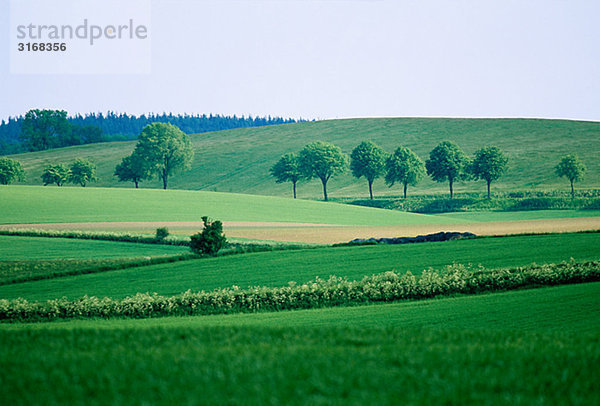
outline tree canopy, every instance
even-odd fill
[[[455,181],[469,178],[468,170],[469,161],[467,157],[458,145],[450,141],[443,141],[436,146],[430,153],[430,157],[426,162],[426,168],[428,175],[430,175],[434,181],[441,182],[449,181],[450,197],[453,198],[453,185]]]
[[[279,161],[272,166],[270,170],[271,175],[275,177],[277,183],[292,182],[293,186],[293,197],[296,198],[296,184],[302,177],[299,166],[299,160],[296,154],[289,153],[282,156]]]
[[[13,159],[7,158],[0,158],[0,184],[7,185],[11,183],[16,180],[25,180],[25,173],[19,161]]]
[[[585,165],[580,161],[579,157],[575,154],[570,154],[562,158],[555,168],[556,174],[560,177],[566,177],[570,182],[572,199],[575,196],[574,191],[574,182],[582,180],[586,169]]]
[[[375,179],[380,177],[383,174],[385,165],[386,153],[384,150],[372,141],[363,141],[356,147],[354,149],[351,154],[351,162],[350,167],[354,176],[358,179],[364,176],[368,183],[370,199],[373,199],[372,185]]]
[[[332,144],[321,141],[317,141],[306,145],[299,155],[300,170],[304,178],[308,179],[317,178],[321,180],[323,187],[324,200],[328,201],[327,188],[327,183],[331,177],[344,172],[348,166],[348,156],[344,154],[340,148]]]
[[[492,146],[487,146],[476,151],[470,169],[471,173],[475,179],[485,180],[487,184],[487,193],[488,199],[491,198],[491,183],[499,179],[506,171],[508,164],[508,157],[498,147]]]
[[[163,182],[163,189],[167,189],[169,176],[179,171],[189,169],[194,156],[194,152],[191,143],[186,134],[176,127],[170,124],[164,123],[155,123],[145,126],[140,135],[134,152],[144,159],[148,164],[151,172],[155,173]]]
[[[97,181],[96,172],[96,165],[89,161],[81,158],[77,158],[70,166],[68,179],[71,183],[82,185],[80,186],[85,187],[88,183]]]
[[[70,173],[69,168],[65,164],[60,163],[52,165],[50,163],[44,170],[41,176],[44,186],[51,184],[55,184],[58,186],[62,186],[66,182],[69,177]]]
[[[411,150],[405,147],[398,147],[387,159],[385,164],[386,170],[385,180],[389,187],[393,186],[397,182],[402,183],[403,185],[404,198],[407,198],[407,189],[408,185],[415,186],[425,174],[425,165],[421,159]]]
[[[139,182],[150,177],[151,175],[149,166],[142,156],[134,151],[131,155],[126,157],[116,166],[114,175],[117,176],[120,182],[132,181],[135,185],[135,189],[139,187]]]
[[[61,146],[67,142],[71,136],[71,128],[67,118],[67,112],[62,110],[45,110],[33,109],[26,113],[22,123],[21,136],[22,140],[30,151],[34,151],[45,150]]]

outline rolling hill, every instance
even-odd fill
[[[555,177],[554,167],[561,157],[568,153],[577,153],[588,168],[585,178],[580,187],[597,188],[600,184],[600,162],[596,159],[600,146],[600,123],[562,120],[530,119],[459,119],[437,118],[368,118],[319,121],[254,128],[239,129],[191,135],[195,153],[195,160],[189,172],[171,177],[170,184],[171,188],[281,196],[288,196],[292,193],[290,184],[276,184],[269,174],[269,168],[285,153],[298,151],[309,142],[321,140],[337,144],[348,154],[362,140],[371,139],[390,152],[402,145],[413,149],[424,161],[433,147],[442,140],[452,140],[461,146],[469,156],[482,146],[497,145],[510,155],[510,170],[495,186],[496,190],[531,189],[568,189],[568,181]],[[94,186],[111,187],[134,187],[129,183],[119,183],[113,175],[115,165],[133,150],[135,142],[113,142],[72,147],[11,156],[22,163],[27,173],[27,184],[40,184],[41,169],[48,163],[73,161],[77,157],[87,158],[97,164],[100,181]],[[332,197],[368,195],[365,180],[357,181],[348,173],[330,181],[328,187]],[[409,188],[409,193],[445,193],[448,186],[425,179],[417,187]],[[299,198],[321,198],[321,186],[317,180],[299,184]],[[398,186],[390,189],[377,179],[373,188],[376,195],[400,195]],[[457,191],[485,191],[484,182],[457,184]],[[156,179],[142,183],[142,187],[159,188],[160,184]]]

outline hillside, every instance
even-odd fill
[[[390,152],[400,145],[409,147],[425,160],[433,147],[442,140],[453,140],[471,156],[475,150],[485,145],[497,145],[510,155],[510,169],[496,186],[496,190],[527,189],[568,189],[568,181],[555,177],[554,168],[560,157],[568,153],[577,153],[587,166],[586,177],[579,187],[600,188],[600,162],[596,159],[600,146],[600,123],[559,120],[529,119],[458,119],[436,118],[375,118],[333,120],[239,129],[191,135],[196,154],[192,169],[184,174],[174,176],[170,181],[171,188],[284,196],[291,195],[291,186],[287,184],[276,184],[268,171],[282,154],[299,150],[310,141],[321,140],[337,144],[348,154],[362,140],[371,139]],[[70,162],[79,156],[97,163],[100,181],[94,186],[115,187],[132,187],[132,184],[119,183],[113,175],[115,165],[133,150],[135,142],[114,142],[73,147],[11,156],[22,162],[27,171],[27,184],[41,184],[40,177],[43,166],[51,162]],[[331,197],[368,195],[365,180],[357,181],[348,173],[330,181],[328,186]],[[298,185],[299,198],[318,198],[322,195],[320,183],[315,180]],[[415,188],[409,188],[409,193],[446,193],[447,185],[425,180]],[[377,180],[373,188],[376,195],[400,195],[400,187],[388,188],[381,180]],[[456,191],[484,191],[485,185],[481,182],[458,183]],[[143,182],[144,187],[161,187],[157,180]]]

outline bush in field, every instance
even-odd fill
[[[11,183],[16,180],[24,180],[25,174],[19,161],[13,159],[7,158],[0,158],[0,184],[7,185]]]
[[[67,180],[69,178],[70,172],[66,165],[60,163],[53,165],[48,165],[44,170],[41,176],[44,186],[51,184],[55,184],[58,186],[62,186]]]
[[[216,255],[219,250],[225,246],[226,242],[226,238],[224,234],[221,221],[216,220],[214,221],[210,221],[207,216],[202,217],[204,225],[203,231],[191,236],[190,247],[193,252],[199,254],[211,255],[212,256]]]
[[[169,236],[169,232],[167,227],[156,228],[155,238],[157,241],[161,241],[165,239],[165,238]]]
[[[98,180],[96,176],[96,165],[89,161],[79,158],[78,158],[71,164],[68,179],[71,183],[78,184],[84,187],[90,182],[94,182]]]

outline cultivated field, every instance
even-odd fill
[[[599,375],[600,350],[597,344],[600,331],[599,283],[396,304],[248,315],[212,316],[147,320],[81,321],[26,325],[0,325],[0,397],[8,404],[127,404],[133,395],[139,403],[180,404],[390,404],[599,404],[600,395],[596,388]]]
[[[489,269],[523,266],[535,263],[539,264],[556,263],[573,259],[579,262],[600,259],[600,233],[580,233],[578,234],[526,236],[504,238],[490,238],[404,245],[393,245],[304,249],[300,250],[252,253],[131,268],[98,273],[57,278],[0,286],[0,298],[13,299],[20,297],[36,301],[65,297],[76,299],[85,295],[91,296],[120,298],[134,295],[139,292],[154,292],[164,295],[172,295],[184,292],[189,289],[193,291],[210,290],[236,285],[243,288],[253,286],[285,286],[291,281],[305,283],[317,277],[326,279],[331,275],[360,280],[363,276],[388,271],[394,271],[402,274],[408,271],[418,275],[426,268],[440,269],[453,263],[462,264],[482,265]]]

